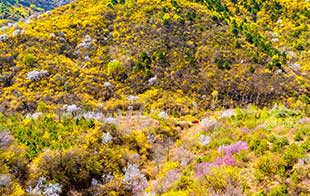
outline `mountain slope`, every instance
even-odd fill
[[[268,196],[309,195],[310,144],[309,91],[309,30],[310,6],[307,1],[269,0],[252,0],[246,1],[220,0],[78,0],[48,12],[37,14],[0,29],[0,195],[132,195],[136,196],[153,195],[173,196],[202,195],[264,195]]]
[[[191,105],[186,97],[191,96],[192,101],[198,102],[203,107],[223,106],[228,107],[250,103],[261,105],[267,105],[273,101],[303,95],[308,86],[304,74],[296,74],[288,65],[303,59],[297,54],[306,52],[309,47],[305,45],[302,52],[291,46],[291,41],[283,38],[283,42],[272,42],[270,35],[271,27],[278,28],[273,20],[270,25],[258,26],[269,21],[263,16],[268,10],[264,8],[257,12],[255,17],[241,7],[246,5],[228,3],[214,8],[212,3],[195,3],[187,1],[170,1],[138,2],[130,1],[123,4],[103,1],[79,1],[63,7],[34,19],[29,24],[21,23],[5,32],[11,35],[14,30],[20,29],[22,33],[1,43],[1,50],[2,95],[2,110],[21,110],[35,108],[39,99],[55,107],[59,104],[74,103],[96,107],[108,99],[118,100],[125,94],[144,94],[154,96],[147,99],[152,105],[157,100],[168,95],[185,98],[177,105],[167,103],[172,111],[184,113]],[[27,80],[28,72],[40,70],[48,71],[48,76],[36,81]],[[108,89],[104,85],[106,81],[112,83],[113,90]],[[147,81],[156,76],[156,85]],[[262,3],[266,8],[274,1]],[[290,32],[284,32],[281,36],[288,36]],[[295,22],[290,18],[286,18],[287,22]],[[108,105],[108,109],[119,107]],[[283,16],[279,12],[278,20]]]
[[[46,10],[50,10],[56,7],[58,7],[67,3],[71,2],[71,0],[22,0],[18,1],[14,0],[4,0],[0,2],[0,20],[1,18],[0,24],[1,26],[1,23],[5,23],[8,21],[16,21],[22,18],[28,17],[29,16],[34,13]]]

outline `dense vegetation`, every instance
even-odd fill
[[[72,1],[70,0],[1,0],[0,5],[0,25],[5,24],[11,21],[16,21],[29,16],[32,14],[46,10],[50,10],[54,8],[70,2]]]
[[[272,110],[262,109],[250,106],[246,109],[241,109],[218,111],[198,116],[203,120],[198,124],[194,124],[198,117],[190,116],[179,118],[170,117],[163,113],[148,115],[127,112],[126,116],[108,117],[100,113],[66,112],[59,115],[43,112],[25,117],[21,115],[9,116],[0,116],[0,136],[1,158],[0,191],[1,195],[64,195],[216,195],[310,195],[309,183],[310,143],[309,129],[310,125],[310,118],[305,118],[306,112],[296,109],[288,109],[282,106],[275,106]]]
[[[49,9],[45,1],[4,1],[0,3],[0,15],[5,21],[0,31],[0,195],[182,195],[309,195],[310,146],[309,91],[309,33],[310,3],[306,1],[270,0],[249,0],[245,1],[223,0],[78,0],[53,10],[26,17],[34,10]],[[68,1],[49,1],[56,6]],[[7,24],[7,20],[16,20],[21,17],[26,19]],[[36,3],[37,7],[30,5]]]
[[[106,101],[110,101],[106,109],[113,110],[121,106],[125,95],[132,94],[146,96],[145,102],[149,111],[156,104],[172,108],[162,108],[184,114],[194,100],[202,109],[213,108],[219,106],[230,107],[244,105],[251,103],[261,106],[269,105],[276,100],[286,101],[290,99],[309,103],[307,69],[307,52],[309,48],[307,44],[307,17],[308,3],[267,1],[252,5],[253,1],[246,3],[223,3],[179,1],[154,1],[158,3],[127,1],[123,2],[103,1],[78,1],[55,10],[17,24],[3,31],[3,35],[9,35],[7,40],[0,42],[1,76],[0,84],[3,88],[1,92],[2,112],[19,111],[33,112],[39,101],[43,101],[55,109],[65,104],[77,104],[94,109]],[[46,76],[31,80],[26,75],[33,71],[48,71]],[[178,105],[171,103],[158,103],[165,97],[177,97],[181,99]],[[104,86],[105,81],[111,83],[110,89]],[[293,9],[293,7],[303,7],[303,11]],[[267,17],[271,14],[277,14],[274,19]],[[272,9],[279,10],[270,13]]]

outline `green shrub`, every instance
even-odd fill
[[[50,179],[53,179],[58,182],[66,186],[76,186],[77,188],[81,188],[89,186],[93,174],[94,175],[99,175],[103,170],[103,163],[105,160],[101,158],[99,153],[96,154],[85,150],[80,148],[75,148],[64,152],[48,151],[42,153],[34,160],[32,170],[35,176],[46,176]]]
[[[265,176],[269,176],[271,174],[272,166],[272,162],[269,157],[265,156],[261,158],[260,158],[257,163],[256,166],[259,171]]]
[[[36,63],[36,57],[34,55],[30,54],[26,54],[23,59],[23,63],[28,66],[34,66],[32,65]]]
[[[267,140],[266,139],[262,139],[254,137],[253,136],[249,143],[249,147],[253,152],[254,150],[255,154],[261,155],[265,153],[265,151],[267,151],[269,149]]]
[[[280,138],[275,138],[274,141],[271,142],[273,143],[272,146],[271,151],[276,152],[278,152],[282,150],[285,146],[289,145],[289,141],[288,141],[287,137],[278,137]]]
[[[215,63],[219,69],[224,70],[230,70],[231,68],[231,66],[232,62],[228,60],[220,58],[216,58],[218,59],[215,59]]]
[[[276,69],[281,69],[282,65],[282,64],[278,55],[275,55],[272,57],[272,61],[267,65],[268,69],[272,70],[278,68]]]
[[[289,196],[288,190],[286,185],[282,185],[278,186],[274,188],[269,192],[268,196]]]
[[[293,166],[294,162],[295,164],[299,158],[303,158],[305,156],[306,152],[306,150],[305,150],[301,147],[296,144],[291,144],[286,150],[283,156],[286,161],[288,165],[289,166]]]
[[[40,112],[46,112],[47,111],[47,107],[46,103],[42,102],[39,102],[37,107],[37,111]]]
[[[120,61],[118,60],[114,60],[110,62],[109,62],[107,67],[107,71],[109,76],[112,76],[118,72],[120,72],[121,71],[123,67]]]
[[[255,167],[257,172],[266,177],[271,177],[276,174],[280,175],[281,176],[285,176],[286,172],[285,167],[286,167],[286,163],[284,159],[280,156],[275,154],[267,154],[258,159],[258,160]]]

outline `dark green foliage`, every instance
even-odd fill
[[[224,70],[230,70],[231,68],[231,64],[232,64],[229,60],[218,58],[216,60],[215,58],[215,63],[219,69]]]
[[[252,64],[251,66],[250,64],[249,70],[251,73],[255,73],[255,69]]]
[[[142,52],[139,57],[137,62],[135,64],[133,69],[135,72],[139,72],[141,71],[146,79],[148,79],[152,77],[151,67],[152,59],[148,56],[146,52]],[[163,53],[160,53],[159,51],[159,53],[152,56],[153,59],[162,59],[164,58]]]

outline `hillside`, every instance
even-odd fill
[[[44,11],[53,9],[54,8],[65,4],[71,2],[71,0],[16,0],[2,0],[0,3],[0,26],[11,21],[17,21],[21,19],[25,18],[33,14]]]
[[[241,1],[227,0],[77,0],[47,12],[32,15],[11,25],[4,25],[0,32],[0,195],[138,195],[269,195],[310,195],[309,179],[310,149],[309,118],[310,24],[310,2],[294,0]],[[31,4],[47,10],[62,4],[62,1],[20,1],[21,6],[11,2],[12,9],[19,8],[32,12]]]
[[[306,32],[302,28],[307,28],[307,23],[301,23],[304,19],[297,20],[280,14],[274,22],[263,16],[268,14],[264,7],[271,6],[263,2],[254,22],[249,10],[241,9],[240,14],[234,14],[236,7],[240,9],[244,6],[228,3],[224,10],[199,3],[183,2],[140,3],[110,4],[105,1],[79,1],[24,23],[19,23],[2,34],[9,34],[9,39],[0,43],[2,49],[1,54],[2,88],[1,99],[3,103],[2,112],[13,110],[23,111],[27,108],[32,111],[40,100],[54,106],[73,103],[93,108],[108,100],[121,100],[122,95],[143,94],[154,104],[156,100],[165,96],[180,97],[180,106],[166,103],[167,109],[185,111],[193,100],[200,104],[203,109],[218,106],[230,107],[252,103],[263,106],[278,100],[282,100],[302,98],[304,102],[308,100],[307,90],[308,86],[306,61],[308,48]],[[27,80],[28,72],[46,70],[49,75],[36,81]],[[288,30],[280,27],[281,20],[297,28]],[[114,89],[109,90],[104,85],[105,81],[111,83]],[[157,79],[155,85],[147,81],[155,75]],[[17,37],[12,35],[14,31],[20,31]],[[298,32],[300,37],[290,35]],[[192,101],[186,101],[189,94]],[[288,9],[283,2],[283,10]],[[296,26],[300,23],[305,27]]]

